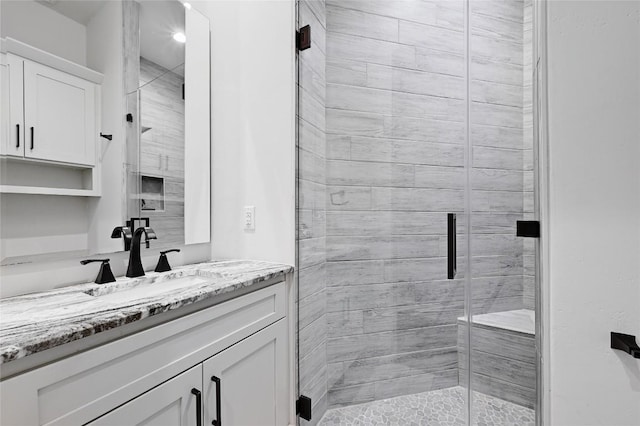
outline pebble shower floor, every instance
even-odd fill
[[[402,426],[425,425],[434,426],[465,425],[465,405],[464,400],[467,390],[460,386],[440,390],[403,396],[351,406],[333,409],[326,412],[318,426],[347,426],[394,425]],[[504,426],[508,425],[531,426],[535,425],[535,415],[534,410],[474,391],[474,408],[472,425],[481,426]]]

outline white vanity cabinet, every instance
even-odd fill
[[[95,148],[98,138],[96,122],[100,86],[93,82],[10,53],[6,54],[4,70],[8,88],[8,130],[2,144],[2,155],[92,167],[96,164]]]
[[[209,426],[217,417],[219,400],[222,423],[226,426],[271,425],[285,426],[296,417],[292,414],[293,382],[291,365],[293,357],[287,313],[289,292],[287,282],[283,281],[230,300],[160,324],[108,343],[4,380],[0,384],[1,401],[0,425],[59,425],[80,424],[122,426],[137,424],[150,425],[181,425],[198,426],[198,420]],[[211,380],[213,376],[219,379],[218,383]]]
[[[281,320],[262,331],[240,342],[203,363],[204,405],[204,425],[211,425],[220,420],[222,425],[245,425],[260,426],[287,425],[287,347],[286,343],[287,329],[285,320]]]
[[[145,426],[197,426],[197,410],[196,395],[193,390],[199,391],[202,375],[202,369],[200,365],[184,372],[153,389],[94,421],[88,424],[94,426],[136,425]]]

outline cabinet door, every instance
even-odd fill
[[[95,165],[95,147],[98,135],[96,131],[96,84],[34,62],[24,60],[24,88],[25,134],[26,138],[25,157],[91,166]]]
[[[2,142],[0,145],[0,154],[10,156],[14,156],[23,157],[25,141],[23,105],[23,59],[10,54],[2,54],[0,100],[2,107],[1,122],[2,120]]]
[[[192,392],[193,388],[201,392],[202,378],[202,368],[200,364],[194,367],[99,418],[88,424],[92,426],[122,426],[133,425],[166,426],[197,426],[197,417],[203,414],[197,412],[196,396]]]
[[[210,425],[234,426],[287,425],[288,398],[287,377],[287,332],[286,321],[283,319],[209,359],[203,363],[203,382],[205,390],[205,424]]]

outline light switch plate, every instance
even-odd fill
[[[244,230],[247,231],[254,231],[255,229],[255,206],[245,206],[244,211]]]

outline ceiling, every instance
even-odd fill
[[[185,44],[177,42],[173,39],[173,34],[177,32],[185,33],[185,10],[183,4],[177,0],[138,0],[140,7],[140,46],[141,56],[163,67],[171,70],[177,67],[176,73],[184,73],[184,67],[178,67],[184,63]],[[86,26],[91,19],[109,0],[35,0],[40,3],[77,22]]]
[[[152,1],[140,1],[140,48],[141,56],[163,67],[171,70],[184,63],[185,45],[174,40],[172,35],[177,32],[185,33],[185,10],[183,4],[176,0]]]
[[[45,5],[59,13],[81,24],[86,26],[91,19],[108,0],[36,0],[41,4]]]

